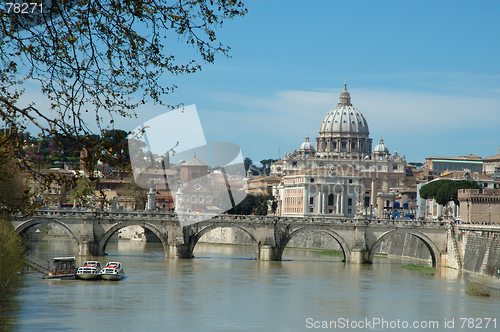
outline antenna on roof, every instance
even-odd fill
[[[275,141],[279,143],[278,146],[278,160],[281,160],[281,147],[287,146],[285,145],[280,145],[284,143],[283,142],[276,140]]]

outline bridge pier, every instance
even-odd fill
[[[353,248],[351,251],[351,257],[350,261],[346,261],[346,263],[359,264],[372,263],[370,262],[369,261],[369,251],[363,248]]]
[[[173,258],[177,258],[188,259],[193,258],[193,248],[188,244],[184,244],[178,243],[180,244],[172,244],[168,245],[168,251],[166,254],[167,257]]]
[[[96,256],[100,256],[104,255],[104,251],[103,253],[98,252],[98,246],[97,242],[93,239],[93,236],[83,236],[80,240],[78,244],[78,255],[81,256],[85,256],[89,255]]]
[[[282,259],[282,254],[283,250],[277,246],[269,245],[261,245],[258,249],[258,253],[257,258],[258,260],[271,261],[281,261]]]

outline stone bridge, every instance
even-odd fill
[[[193,258],[193,250],[202,236],[214,229],[228,227],[237,228],[248,234],[254,246],[257,259],[279,261],[288,242],[299,233],[310,231],[316,231],[330,236],[338,242],[344,253],[344,261],[352,263],[368,263],[373,261],[374,256],[382,241],[387,240],[393,235],[401,233],[409,233],[420,239],[429,250],[434,267],[458,265],[449,263],[450,259],[460,261],[464,257],[457,257],[450,249],[450,226],[443,222],[343,219],[320,217],[305,217],[301,218],[266,216],[245,216],[223,215],[207,219],[202,215],[193,215],[192,225],[181,227],[176,215],[172,213],[136,211],[100,213],[85,211],[76,211],[40,210],[30,217],[18,216],[11,221],[17,234],[24,235],[33,226],[46,223],[52,223],[60,225],[74,242],[78,243],[79,255],[90,255],[101,256],[105,254],[106,245],[113,234],[122,228],[133,225],[138,225],[154,233],[162,243],[167,257],[186,258]]]

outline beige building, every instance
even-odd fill
[[[458,199],[460,203],[460,216],[463,221],[467,223],[492,224],[500,224],[500,190],[496,189],[463,189],[458,191]]]
[[[430,220],[431,219],[435,220],[441,217],[447,216],[451,218],[457,219],[459,218],[465,221],[465,218],[474,217],[467,212],[464,218],[464,206],[459,196],[460,205],[458,206],[452,201],[448,202],[448,206],[444,207],[436,203],[434,199],[422,200],[422,209],[425,210],[425,218]],[[442,179],[457,180],[469,180],[476,181],[481,186],[483,191],[488,192],[497,188],[500,188],[500,179],[496,179],[491,175],[484,174],[476,172],[471,172],[467,171],[461,171],[445,172],[435,179],[436,180]],[[476,222],[473,218],[471,221]],[[466,190],[472,190],[471,188]]]
[[[450,157],[427,157],[424,164],[423,169],[429,170],[430,174],[435,175],[439,175],[443,173],[454,171],[461,171],[468,170],[471,172],[476,172],[481,173],[483,168],[483,162],[481,158],[476,155],[470,154],[466,156]]]
[[[285,216],[324,216],[348,218],[354,218],[356,214],[360,194],[359,189],[358,176],[350,172],[338,168],[330,170],[324,169],[315,169],[303,170],[284,176],[281,185],[276,187],[278,198],[278,215]]]
[[[181,185],[176,193],[175,208],[176,212],[201,213],[212,213],[216,214],[220,210],[224,210],[229,203],[226,196],[223,203],[216,201],[223,192],[227,197],[226,181],[224,175],[218,171],[208,171],[209,166],[200,160],[194,154],[194,157],[180,165],[180,177]],[[225,206],[220,206],[222,204]]]
[[[483,173],[485,174],[489,174],[500,173],[500,147],[499,149],[499,154],[497,155],[486,158],[483,159]]]
[[[247,179],[247,192],[254,195],[268,195],[272,194],[273,186],[279,185],[281,181],[281,177],[271,176],[252,176]]]

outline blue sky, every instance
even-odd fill
[[[231,58],[217,57],[215,64],[206,64],[201,72],[185,76],[164,76],[164,82],[177,84],[179,88],[164,100],[169,103],[196,104],[207,141],[224,141],[236,143],[241,147],[244,157],[249,157],[255,162],[269,158],[277,158],[279,146],[282,154],[300,147],[306,135],[317,138],[321,120],[337,103],[345,81],[354,105],[367,119],[374,147],[382,135],[392,154],[395,150],[409,161],[424,161],[425,157],[476,154],[484,158],[498,154],[500,143],[500,36],[498,26],[500,1],[333,1],[247,0],[248,15],[226,22],[218,32],[218,40],[231,47]],[[116,126],[129,130],[165,111],[159,106],[147,105],[139,110],[139,120],[119,120]],[[195,50],[174,46],[182,57],[196,58]]]

